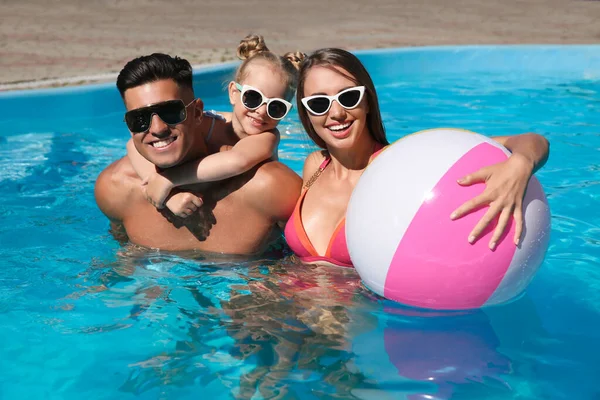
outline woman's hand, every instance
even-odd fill
[[[142,191],[147,200],[158,209],[164,208],[164,203],[174,186],[170,180],[158,173],[154,173],[142,182]]]
[[[528,183],[534,169],[534,163],[526,157],[520,154],[513,154],[506,161],[482,168],[474,173],[466,176],[458,181],[459,185],[468,186],[477,183],[485,182],[486,187],[482,194],[468,201],[455,210],[451,215],[451,219],[457,219],[477,209],[489,204],[489,209],[471,232],[468,239],[471,244],[479,237],[487,226],[499,215],[498,223],[489,242],[489,248],[494,250],[511,217],[514,216],[516,226],[514,239],[514,243],[518,245],[523,230],[523,216],[522,203]]]

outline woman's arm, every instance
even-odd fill
[[[457,219],[484,205],[489,205],[488,210],[469,235],[468,241],[473,243],[493,220],[498,216],[498,222],[489,243],[491,249],[495,248],[512,215],[516,223],[514,241],[518,245],[523,229],[523,215],[522,204],[526,189],[531,175],[544,165],[549,155],[549,142],[541,135],[530,133],[519,135],[498,137],[492,138],[507,148],[512,154],[506,161],[482,168],[475,172],[460,179],[458,183],[465,186],[485,182],[486,187],[482,194],[468,201],[455,210],[451,215],[451,219]]]
[[[532,174],[545,165],[549,155],[549,141],[541,135],[533,133],[525,133],[520,135],[510,136],[505,136],[491,137],[496,141],[505,147],[514,155],[519,155],[525,158],[532,166]]]

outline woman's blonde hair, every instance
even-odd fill
[[[263,61],[282,71],[285,78],[288,89],[286,95],[288,99],[292,97],[297,87],[300,66],[306,55],[301,52],[290,52],[286,53],[282,56],[277,55],[269,50],[265,43],[263,36],[251,34],[242,39],[237,49],[237,57],[243,61],[236,71],[235,78],[236,82],[242,82],[247,77],[249,65],[257,61]]]

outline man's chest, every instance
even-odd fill
[[[270,229],[272,224],[254,213],[245,203],[243,190],[232,191],[222,187],[207,191],[192,191],[203,199],[203,205],[196,210],[191,216],[184,218],[177,217],[167,209],[158,210],[144,199],[142,195],[136,196],[135,201],[123,221],[124,226],[130,241],[143,246],[173,251],[194,249],[206,251],[244,253],[254,252]]]
[[[218,221],[224,225],[228,225],[227,213],[223,213],[221,209],[233,206],[231,199],[223,198],[216,202],[212,196],[196,192],[194,193],[203,198],[204,204],[191,215],[185,218],[176,217],[167,207],[159,210],[146,201],[142,196],[138,197],[123,222],[128,237],[133,242],[144,246],[169,250],[196,249],[202,249],[216,239],[219,235],[215,226]]]

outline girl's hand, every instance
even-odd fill
[[[451,215],[451,219],[457,219],[476,209],[489,205],[489,209],[471,232],[468,239],[471,244],[477,239],[488,225],[499,215],[498,222],[489,244],[490,249],[495,249],[498,241],[501,237],[511,217],[514,217],[516,226],[514,239],[514,243],[518,246],[523,228],[523,215],[522,204],[526,189],[534,167],[533,162],[519,154],[512,154],[508,160],[481,169],[472,174],[466,176],[458,181],[459,185],[469,186],[476,183],[485,182],[486,187],[483,193],[460,206]]]
[[[196,212],[198,208],[202,206],[203,202],[202,199],[188,192],[180,192],[170,197],[166,203],[166,207],[176,216],[182,218],[186,218]]]
[[[170,180],[158,173],[152,173],[147,179],[142,182],[142,191],[147,200],[158,209],[164,208],[164,203],[174,186]]]

